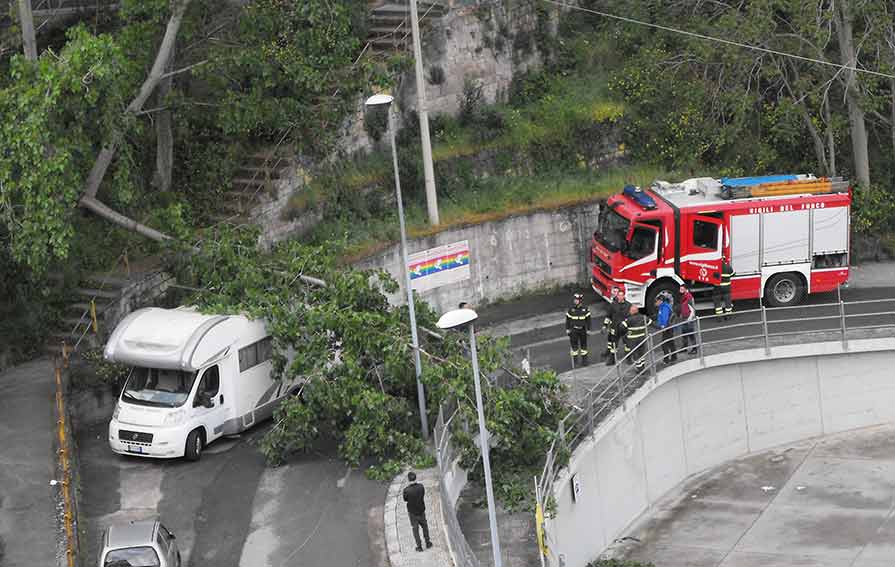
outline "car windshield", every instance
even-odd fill
[[[110,551],[106,556],[103,565],[105,567],[159,567],[160,563],[159,558],[156,552],[151,546],[119,549]]]
[[[594,238],[609,249],[613,251],[618,251],[624,247],[629,226],[629,221],[613,209],[606,207],[602,208],[599,218],[597,231],[594,234]]]
[[[134,403],[145,405],[165,407],[176,407],[185,403],[190,393],[197,373],[172,370],[151,368],[135,367],[129,377],[122,396],[123,400]]]

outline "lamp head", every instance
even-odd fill
[[[477,313],[473,310],[468,308],[450,310],[442,315],[436,324],[439,329],[452,329],[464,326],[476,320],[478,317]]]
[[[394,98],[393,96],[385,94],[377,94],[368,98],[365,102],[365,106],[369,107],[388,106],[393,102]]]

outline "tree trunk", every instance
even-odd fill
[[[828,156],[829,175],[832,177],[837,175],[836,152],[835,140],[831,114],[830,115],[829,101],[827,96],[825,96],[822,103],[822,109],[824,121],[826,125],[827,157]]]
[[[890,116],[891,124],[890,128],[892,141],[892,146],[893,158],[895,158],[895,79],[891,79],[890,82],[891,112]]]
[[[113,210],[95,198],[84,195],[79,202],[79,206],[88,210],[122,227],[156,241],[160,242],[171,239],[171,237],[135,221]]]
[[[169,192],[172,183],[173,161],[173,144],[172,112],[168,109],[163,109],[155,117],[156,140],[157,144],[156,153],[156,168],[153,181],[153,185],[160,191]],[[165,100],[172,88],[173,76],[165,76],[159,83],[156,93],[156,99],[160,107],[165,105]],[[175,60],[175,48],[172,47],[170,58],[166,67],[166,71],[170,72],[173,68]]]
[[[166,31],[151,70],[141,87],[138,93],[125,110],[125,114],[134,114],[139,112],[162,78],[172,54],[181,22],[190,0],[181,0],[176,2],[171,16],[167,24]],[[83,196],[86,197],[95,198],[100,185],[111,162],[116,152],[121,136],[121,132],[114,132],[111,141],[102,149],[89,174]]]
[[[34,61],[37,59],[37,53],[36,38],[32,11],[31,0],[18,0],[18,8],[20,23],[22,31],[22,38],[24,50],[24,54],[27,60]]]
[[[841,63],[852,68],[844,70],[847,102],[855,172],[859,184],[867,187],[870,183],[868,139],[865,121],[865,114],[860,104],[855,68],[857,63],[853,39],[852,23],[848,0],[839,0],[838,8],[834,8],[834,19],[836,24]]]

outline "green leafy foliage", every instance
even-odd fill
[[[4,118],[0,128],[0,200],[4,224],[8,227],[9,244],[13,258],[38,273],[44,271],[51,259],[66,258],[74,232],[71,216],[87,172],[92,164],[94,143],[109,133],[112,123],[102,120],[117,115],[124,99],[122,69],[126,67],[123,52],[110,36],[93,36],[82,27],[70,29],[65,47],[58,55],[46,52],[34,63],[17,55],[12,58],[9,83],[0,87],[0,113]]]
[[[204,290],[192,302],[211,312],[243,312],[266,320],[273,338],[275,367],[279,376],[300,377],[305,381],[300,394],[282,404],[275,417],[275,424],[261,444],[271,464],[282,463],[294,452],[307,450],[323,437],[337,440],[339,454],[353,466],[373,457],[377,465],[367,472],[379,479],[406,465],[432,465],[421,438],[407,309],[391,307],[385,296],[398,288],[386,272],[354,270],[338,266],[331,247],[316,247],[292,241],[281,244],[268,254],[258,253],[253,232],[222,231],[179,269],[179,279]],[[553,373],[541,372],[508,388],[485,385],[487,427],[499,437],[492,456],[502,471],[518,472],[537,464],[563,410],[560,384]],[[433,415],[441,400],[458,399],[462,419],[475,423],[472,373],[463,333],[450,332],[441,340],[422,333],[423,375],[430,411]],[[484,376],[495,374],[507,361],[506,341],[481,335],[479,357]],[[416,305],[418,325],[433,328],[436,314],[423,302]],[[477,449],[468,434],[461,443],[467,463],[475,463]],[[326,280],[326,287],[304,284],[298,276],[303,274]]]

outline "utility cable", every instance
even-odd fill
[[[579,6],[556,0],[542,0],[543,2],[557,6],[588,13],[633,24],[652,28],[709,41],[761,52],[795,59],[827,66],[872,75],[889,79],[895,79],[895,75],[832,62],[800,55],[716,37],[626,17]]]

